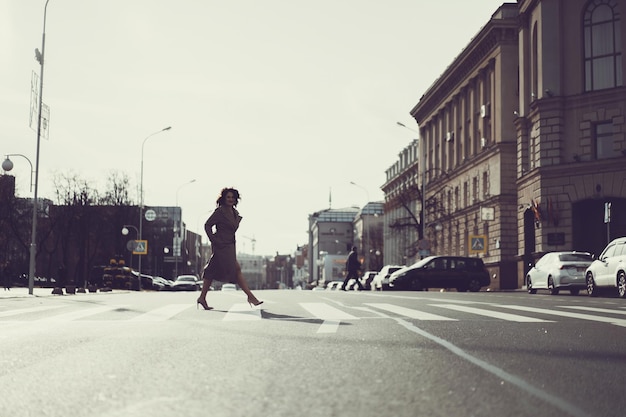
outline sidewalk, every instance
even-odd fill
[[[52,296],[53,288],[41,288],[37,287],[33,288],[33,293],[31,296],[29,293],[29,289],[26,287],[13,287],[9,289],[11,290],[0,289],[0,299],[7,298],[16,298],[35,297]]]
[[[29,294],[29,289],[26,287],[11,287],[10,290],[0,289],[0,299],[13,298],[41,297],[45,297],[62,296],[59,294],[53,294],[52,292],[55,288],[49,288],[33,287],[33,295]],[[65,288],[63,288],[63,296],[67,295]],[[119,290],[115,292],[125,291],[123,290]],[[95,294],[93,293],[85,292],[88,294]],[[77,292],[76,295],[81,294]],[[99,290],[98,293],[102,293]]]

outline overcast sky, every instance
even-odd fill
[[[256,240],[255,254],[291,254],[298,245],[307,243],[308,214],[322,209],[364,205],[368,201],[382,201],[386,170],[417,134],[397,126],[397,121],[417,129],[408,112],[503,2],[499,0],[228,0],[49,0],[47,12],[43,100],[51,109],[49,139],[41,141],[38,196],[54,199],[52,176],[77,174],[102,190],[110,172],[126,173],[132,182],[132,198],[138,202],[142,143],[146,137],[170,125],[173,129],[154,135],[144,143],[144,204],[174,207],[177,199],[188,227],[198,233],[214,206],[218,191],[226,185],[241,190],[240,212],[244,219],[238,233],[238,250],[251,253],[251,238]],[[29,126],[31,73],[40,69],[33,49],[41,49],[45,0],[0,0],[0,154],[25,154],[35,165],[36,131]],[[13,157],[18,196],[30,198],[30,167],[24,158]]]

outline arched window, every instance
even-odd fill
[[[585,82],[585,91],[591,91],[622,86],[623,82],[622,76],[621,37],[620,15],[617,0],[590,0],[584,13],[583,24],[584,36]]]

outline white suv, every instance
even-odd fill
[[[397,265],[385,265],[372,280],[371,283],[371,289],[379,291],[385,289],[389,289],[388,282],[389,276],[394,272],[404,267],[403,266]]]
[[[617,289],[617,293],[620,298],[626,298],[626,237],[621,237],[610,242],[597,259],[593,261],[587,269],[585,273],[588,296],[597,296],[599,288],[604,288]]]

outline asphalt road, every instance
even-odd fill
[[[194,303],[197,293],[127,292],[8,298],[0,298],[0,416],[126,417],[161,416],[481,416],[490,417],[515,416],[626,416],[626,300],[580,296],[493,292],[489,293],[421,292],[261,291],[256,295],[265,302],[261,308],[250,308],[241,292],[210,292],[208,303],[216,308],[212,311],[197,310]]]

